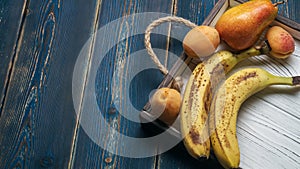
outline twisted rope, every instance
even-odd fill
[[[154,52],[150,41],[150,35],[152,30],[159,25],[165,22],[176,22],[181,23],[191,28],[193,28],[197,26],[197,25],[188,20],[185,19],[180,17],[173,16],[169,16],[161,18],[155,20],[146,28],[144,40],[145,46],[147,51],[151,58],[157,66],[161,72],[165,75],[169,74],[167,69],[159,60],[157,56]]]

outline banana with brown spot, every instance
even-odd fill
[[[238,168],[240,161],[240,154],[236,132],[236,127],[237,115],[241,105],[247,98],[259,91],[270,85],[276,84],[287,85],[300,85],[300,76],[292,77],[282,77],[273,75],[263,69],[257,68],[247,68],[236,72],[227,79],[220,87],[214,96],[212,101],[211,108],[209,123],[210,131],[210,137],[213,150],[219,162],[226,168]]]
[[[208,120],[208,113],[211,101],[214,88],[222,78],[228,72],[239,62],[249,57],[258,55],[261,53],[259,49],[253,48],[247,49],[249,50],[244,51],[239,54],[234,54],[228,51],[220,51],[213,55],[208,60],[197,65],[197,66],[193,71],[189,79],[185,89],[180,113],[181,127],[181,131],[183,139],[184,144],[189,154],[195,158],[208,158],[210,153],[210,146]]]

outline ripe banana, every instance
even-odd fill
[[[181,132],[184,144],[186,148],[190,155],[197,159],[200,158],[208,158],[210,153],[209,127],[208,124],[208,113],[212,97],[212,92],[217,84],[222,78],[228,72],[239,62],[249,57],[254,56],[261,54],[260,49],[255,48],[251,48],[239,54],[233,54],[228,51],[220,51],[211,56],[208,60],[197,65],[193,71],[189,79],[185,89],[182,103],[180,113],[181,128]]]
[[[276,84],[295,85],[300,85],[300,76],[292,77],[282,77],[273,75],[266,71],[262,69],[258,68],[247,68],[236,72],[232,75],[223,83],[215,94],[212,101],[210,114],[209,119],[210,137],[212,146],[214,153],[221,164],[226,168],[238,168],[240,160],[240,155],[236,133],[236,126],[237,116],[239,109],[241,105],[248,97],[270,85]]]

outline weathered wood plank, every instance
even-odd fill
[[[114,1],[102,0],[99,18],[99,29],[105,27],[114,20],[123,17],[114,29],[113,35],[103,35],[96,38],[99,43],[95,42],[95,50],[105,48],[106,43],[111,43],[112,47],[105,55],[97,69],[97,74],[95,82],[96,87],[95,92],[97,99],[98,107],[106,121],[112,128],[103,132],[102,126],[90,124],[88,129],[82,124],[78,131],[78,137],[75,145],[74,160],[72,167],[77,168],[156,168],[156,157],[151,157],[138,159],[115,155],[116,153],[127,152],[129,147],[133,151],[140,151],[135,147],[123,142],[118,136],[118,132],[133,138],[145,137],[145,134],[140,127],[139,121],[133,122],[126,118],[130,116],[138,120],[139,112],[148,100],[149,92],[158,86],[163,77],[161,73],[156,69],[156,65],[150,59],[144,48],[144,38],[143,33],[152,20],[159,18],[160,14],[150,14],[148,18],[142,19],[135,14],[147,12],[155,12],[168,14],[172,14],[173,0],[163,1]],[[154,31],[163,35],[152,35],[153,47],[161,49],[158,55],[163,63],[168,43],[168,36],[169,24],[163,24]],[[99,136],[104,135],[104,139],[99,141],[105,142],[105,145],[99,146],[94,141],[89,130],[92,130],[98,132],[102,132]],[[83,107],[87,99],[85,98],[89,95],[86,91],[82,101]],[[111,153],[103,149],[113,149],[113,147],[119,147]],[[81,113],[81,120],[86,118],[87,114]],[[100,57],[96,55],[91,59],[91,63],[94,63],[95,57]],[[94,68],[90,65],[90,71]]]
[[[1,60],[0,65],[0,117],[1,115],[2,109],[5,95],[6,91],[6,87],[9,79],[14,57],[16,53],[18,40],[23,21],[23,19],[27,12],[26,9],[26,1],[15,3],[17,2],[11,1],[1,1],[0,4],[0,56]]]
[[[299,10],[300,2],[296,0],[287,0],[289,1],[285,1],[285,3],[281,5],[278,6],[279,11],[279,15],[285,16],[286,17],[299,23],[300,23],[300,19],[299,14],[300,14]]]
[[[158,168],[217,168],[222,168],[216,160],[199,161],[193,158],[189,155],[185,149],[183,144],[181,143],[171,150],[165,153],[160,155],[157,161],[158,163]],[[204,20],[208,15],[215,3],[215,1],[208,1],[196,0],[190,1],[178,0],[176,1],[175,14],[177,16],[179,16],[189,20],[197,24],[197,25],[201,25]],[[182,45],[182,41],[185,35],[190,29],[185,27],[185,26],[180,24],[172,23],[171,33],[171,37],[176,36],[179,31],[182,35],[181,39],[174,40],[174,38],[170,43],[170,52],[174,53],[179,56],[183,50]]]
[[[19,41],[15,60],[3,108],[3,112],[0,121],[0,168],[40,168],[44,167],[53,168],[67,168],[70,159],[72,138],[73,139],[76,117],[73,107],[71,85],[72,87],[72,74],[74,65],[81,48],[85,42],[94,31],[94,22],[97,11],[97,1],[91,1],[87,4],[85,0],[79,1],[63,1],[57,0],[49,1],[45,0],[43,1],[29,1],[26,11],[28,12],[24,20]],[[16,11],[12,10],[9,12],[13,13]],[[19,2],[11,2],[16,4]]]
[[[77,126],[77,117],[73,107],[72,92],[71,88],[73,69],[81,48],[91,35],[99,28],[120,17],[140,12],[165,12],[169,14],[173,12],[178,15],[200,24],[208,13],[210,8],[216,2],[198,1],[185,2],[173,1],[101,1],[94,1],[90,3],[83,1],[65,1],[56,0],[34,2],[30,1],[20,36],[19,46],[15,47],[18,35],[12,31],[4,34],[1,23],[0,35],[4,35],[6,39],[11,35],[13,48],[4,47],[7,53],[16,48],[16,56],[6,96],[0,121],[0,168],[66,168],[70,166],[75,168],[195,168],[200,166],[215,167],[211,161],[201,163],[192,159],[178,149],[173,149],[159,156],[141,159],[127,158],[113,155],[99,147],[81,127]],[[146,70],[137,74],[131,82],[127,75],[133,76],[143,66],[147,68],[152,62],[143,49],[143,35],[138,35],[128,38],[128,32],[134,33],[137,29],[131,29],[151,21],[141,21],[133,17],[125,20],[114,30],[118,33],[114,38],[121,41],[113,46],[111,50],[106,54],[98,69],[96,84],[96,94],[98,104],[109,124],[118,131],[133,137],[145,137],[145,133],[140,128],[138,123],[131,122],[121,115],[129,115],[136,110],[140,110],[146,101],[150,91],[158,85],[163,77],[157,69]],[[243,120],[238,123],[238,136],[241,140],[242,168],[277,168],[299,168],[299,152],[298,145],[299,121],[298,108],[299,92],[294,90],[290,91],[275,89],[276,92],[282,91],[280,96],[271,94],[274,88],[270,88],[264,92],[260,93],[245,104],[249,105],[243,108]],[[168,42],[169,25],[164,25],[157,31],[165,36],[153,35],[152,40],[154,47],[161,48],[162,52],[157,51],[162,61],[168,57],[167,65],[171,67],[173,62],[166,53],[165,48],[178,55],[182,50],[180,42],[175,41]],[[299,13],[296,4],[300,1],[289,1],[289,9],[282,9],[293,19],[299,22]],[[118,141],[113,131],[108,131],[105,138],[106,143],[105,148],[109,148],[124,143]],[[290,73],[282,69],[284,74],[299,73],[294,65]],[[109,43],[112,36],[107,35],[99,39]],[[1,62],[0,66],[10,66],[11,58],[6,62]],[[11,10],[12,18],[19,18],[17,13]],[[7,73],[10,67],[4,69],[5,78],[10,77]],[[267,107],[257,114],[257,107]],[[240,65],[254,64],[255,59]],[[297,65],[299,60],[287,60]],[[14,23],[16,30],[21,21],[16,19],[19,23]],[[258,153],[263,153],[265,158],[259,158]],[[100,48],[95,41],[95,45],[89,48]],[[18,3],[11,1],[2,1],[1,3]],[[92,64],[92,59],[82,63]],[[285,105],[286,102],[293,103],[293,106]],[[271,59],[267,62],[279,64]],[[124,147],[115,151],[126,151]],[[288,165],[282,166],[281,159]],[[249,151],[249,145],[254,146]],[[264,100],[259,103],[257,99]]]
[[[237,133],[241,154],[241,168],[299,168],[300,154],[300,138],[299,136],[300,132],[299,128],[300,116],[299,112],[300,106],[299,102],[300,96],[300,91],[298,87],[295,88],[283,86],[271,86],[249,98],[243,105],[239,113],[237,128]],[[299,63],[300,63],[299,56],[299,41],[297,41],[297,45],[295,53],[289,58],[285,60],[279,60],[264,56],[254,57],[247,60],[238,65],[237,69],[243,67],[256,66],[261,67],[275,74],[285,76],[295,76],[300,74]]]

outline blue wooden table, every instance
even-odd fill
[[[25,0],[21,1],[11,0],[1,0],[0,5],[0,163],[0,169],[17,168],[50,168],[57,169],[74,168],[79,169],[102,168],[150,168],[222,168],[215,160],[199,161],[193,159],[179,148],[173,148],[161,154],[140,158],[135,158],[129,155],[119,155],[129,150],[136,151],[136,145],[127,145],[118,138],[117,132],[135,138],[148,138],[147,133],[141,129],[140,124],[136,121],[126,119],[130,117],[135,118],[148,100],[150,92],[159,85],[163,77],[145,51],[142,30],[154,20],[162,16],[177,15],[200,25],[208,15],[218,0],[68,0]],[[184,31],[180,29],[182,25],[168,23],[158,28],[151,38],[153,47],[161,50],[160,60],[169,68],[174,64],[174,56],[178,56],[182,53],[181,40],[170,38],[179,30],[184,38]],[[110,128],[101,133],[102,122],[92,118],[87,128],[83,127],[82,123],[87,124],[84,112],[84,105],[89,101],[86,94],[90,89],[90,84],[95,94],[96,106]],[[279,14],[300,23],[300,4],[298,0],[290,0],[279,8]],[[92,70],[96,70],[94,81],[89,81]],[[95,57],[100,57],[99,64],[94,65]],[[107,49],[105,53],[98,53],[99,49]],[[78,60],[80,56],[84,56],[82,60]],[[76,72],[77,68],[82,71]]]

